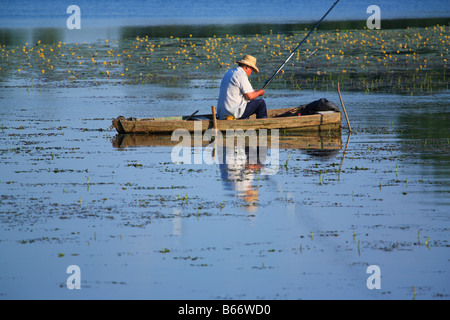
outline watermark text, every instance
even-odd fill
[[[81,29],[81,11],[79,6],[75,5],[70,5],[69,7],[68,5],[66,12],[67,14],[71,14],[68,18],[66,22],[66,24],[67,28],[71,30],[74,29]]]
[[[379,6],[375,5],[369,5],[366,11],[367,14],[371,14],[368,18],[366,22],[367,28],[371,30],[376,29],[381,29],[381,10]]]
[[[173,163],[180,164],[224,164],[231,165],[244,162],[251,165],[260,164],[264,167],[264,174],[270,175],[278,173],[279,161],[279,129],[273,129],[270,130],[264,129],[257,130],[249,129],[245,131],[241,129],[230,129],[226,130],[225,135],[220,131],[215,132],[215,129],[209,129],[203,132],[200,122],[194,124],[194,130],[193,134],[185,129],[178,129],[173,132],[171,138],[171,142],[180,142],[172,148],[171,159]]]
[[[67,288],[71,290],[76,289],[81,289],[81,270],[79,266],[77,265],[71,265],[67,267],[66,272],[67,274],[71,274],[67,279],[66,284]]]
[[[371,274],[368,278],[366,282],[366,285],[369,290],[377,289],[381,289],[381,270],[379,266],[377,265],[370,265],[369,267],[368,265],[366,272],[367,274]]]

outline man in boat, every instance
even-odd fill
[[[262,99],[255,99],[265,94],[265,90],[261,89],[257,90],[253,90],[248,78],[253,72],[259,73],[259,70],[256,66],[256,58],[250,55],[245,55],[241,60],[237,61],[238,66],[235,68],[228,71],[223,77],[221,83],[218,101],[218,116],[219,120],[228,119],[247,119],[255,113],[257,118],[267,118],[267,110],[265,101]]]

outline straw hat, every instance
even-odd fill
[[[248,66],[252,68],[257,72],[255,73],[259,73],[259,69],[256,67],[256,63],[257,59],[254,57],[250,55],[245,55],[242,59],[242,60],[236,62],[236,63],[240,63]]]

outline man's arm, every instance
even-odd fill
[[[256,90],[252,92],[250,92],[245,94],[246,99],[251,100],[255,99],[260,96],[263,96],[265,94],[265,90],[263,89],[258,89],[260,90]]]

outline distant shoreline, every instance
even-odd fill
[[[182,38],[193,37],[197,38],[220,37],[231,35],[249,36],[258,34],[262,35],[269,34],[295,34],[309,30],[315,23],[281,23],[211,24],[196,24],[186,25],[182,24],[162,25],[145,25],[91,26],[87,23],[83,23],[81,30],[67,30],[64,20],[61,27],[45,27],[45,23],[42,27],[0,27],[0,44],[7,45],[18,45],[39,40],[45,41],[46,35],[57,35],[63,42],[83,42],[92,43],[105,38],[112,40],[121,40],[147,36],[153,38],[177,37]],[[450,17],[448,18],[381,19],[381,29],[385,30],[392,29],[404,29],[418,27],[424,28],[439,25],[450,25]],[[361,30],[366,28],[366,20],[331,20],[322,22],[317,30]]]
[[[181,22],[177,20],[160,20],[156,21],[149,19],[149,21],[140,20],[118,19],[102,19],[98,20],[86,18],[82,20],[84,28],[94,29],[132,28],[158,29],[177,28],[182,27],[187,30],[191,30],[210,28],[219,30],[223,28],[244,28],[250,30],[269,28],[281,29],[281,31],[296,29],[308,28],[317,21],[313,20],[309,21],[279,21],[275,20],[266,22],[262,22],[250,21],[242,24],[241,20],[236,21],[228,20],[230,21],[216,22],[219,20],[200,20],[192,18],[192,21],[188,20]],[[424,27],[438,24],[445,25],[450,25],[450,17],[432,17],[402,18],[385,18],[381,17],[382,29],[390,29],[412,27]],[[43,28],[50,29],[66,29],[65,18],[58,19],[38,20],[22,19],[24,20],[4,19],[0,24],[0,30],[37,29]],[[362,20],[352,19],[348,20],[336,19],[338,20],[329,19],[322,22],[318,29],[326,30],[339,29],[363,29],[366,25],[366,20]]]

